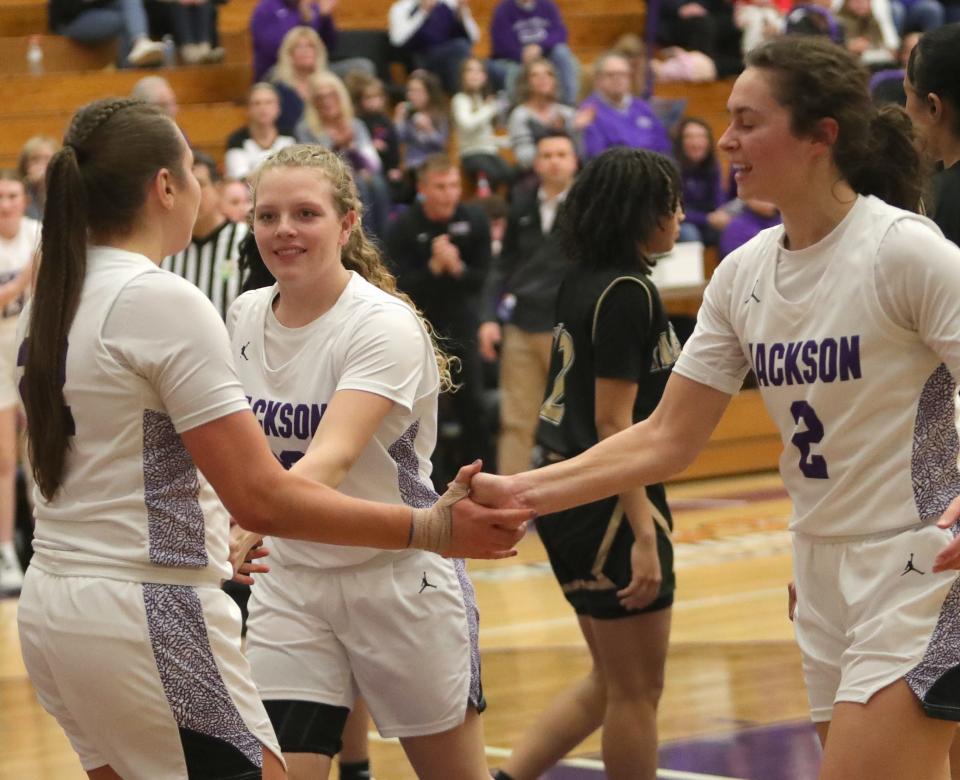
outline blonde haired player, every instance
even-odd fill
[[[430,456],[436,440],[438,391],[451,383],[447,361],[410,299],[401,293],[360,226],[361,205],[350,172],[336,154],[317,146],[296,146],[279,151],[266,160],[255,178],[253,223],[257,249],[278,284],[240,296],[227,314],[240,380],[277,459],[291,470],[356,497],[426,508],[437,499],[430,481]],[[249,607],[248,657],[293,778],[323,778],[339,749],[344,723],[357,695],[362,695],[382,735],[399,738],[420,779],[487,780],[480,715],[484,705],[480,686],[475,594],[461,564],[423,551],[384,552],[367,547],[339,547],[274,539],[271,573],[254,587]]]

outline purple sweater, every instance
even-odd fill
[[[533,6],[529,11],[521,7],[516,0],[501,0],[494,13],[491,24],[492,58],[520,62],[522,58],[522,49],[529,44],[538,44],[546,55],[557,45],[567,41],[567,31],[554,0],[535,0]]]
[[[285,35],[295,26],[305,25],[299,14],[296,0],[260,0],[251,15],[250,27],[252,39],[254,82],[260,81],[268,70],[276,64],[278,51]],[[309,25],[317,32],[330,52],[337,43],[337,32],[332,16],[321,15],[318,6],[315,2],[312,6],[312,17]]]
[[[764,229],[780,224],[781,220],[779,213],[771,217],[763,217],[744,205],[743,211],[732,219],[720,236],[718,248],[721,259],[740,246],[744,244]]]
[[[681,179],[683,190],[683,207],[685,215],[685,220],[702,228],[708,225],[707,215],[722,205],[724,194],[722,184],[721,172],[718,165],[711,170],[687,170],[681,172]]]
[[[667,131],[646,101],[634,96],[625,112],[618,110],[595,93],[585,100],[581,107],[591,105],[596,106],[596,115],[594,121],[583,132],[585,158],[590,159],[597,156],[609,147],[622,146],[645,149],[671,156],[671,145]]]

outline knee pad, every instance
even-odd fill
[[[346,720],[350,710],[348,708],[305,701],[283,700],[267,700],[264,704],[277,736],[282,753],[308,753],[321,754],[333,757],[339,752],[342,746],[342,736]]]

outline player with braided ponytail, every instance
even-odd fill
[[[447,526],[429,521],[438,501],[430,480],[431,454],[436,441],[438,392],[450,385],[449,363],[426,321],[397,283],[360,227],[361,205],[351,174],[341,158],[323,147],[300,145],[280,150],[266,159],[253,180],[253,231],[260,256],[277,284],[239,297],[226,317],[235,351],[245,350],[236,367],[247,395],[277,459],[299,474],[358,497],[417,507],[412,546],[440,552],[448,549]],[[476,649],[478,623],[473,591],[462,564],[419,549],[386,553],[371,548],[295,543],[274,539],[272,573],[254,587],[249,605],[248,658],[294,780],[325,779],[357,696],[362,695],[383,737],[398,737],[420,778],[480,780],[488,779],[479,713],[484,708]]]
[[[403,549],[414,539],[450,554],[501,557],[518,538],[527,512],[493,513],[451,496],[426,517],[406,507],[357,500],[284,470],[271,454],[237,379],[230,344],[215,308],[195,286],[158,268],[162,258],[183,248],[189,240],[200,197],[189,148],[176,125],[156,109],[136,100],[97,100],[78,112],[50,165],[40,267],[34,296],[20,320],[17,336],[20,390],[27,412],[31,459],[37,483],[34,557],[25,578],[18,616],[24,661],[42,704],[62,724],[91,780],[278,779],[286,776],[277,741],[239,648],[239,615],[219,584],[231,575],[229,513],[250,530],[329,543]],[[265,568],[234,555],[241,573]]]

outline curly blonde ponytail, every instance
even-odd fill
[[[265,171],[280,168],[313,168],[323,173],[332,186],[334,202],[340,217],[352,210],[359,216],[342,251],[341,261],[345,268],[357,273],[370,283],[407,304],[421,321],[431,341],[440,377],[440,391],[445,392],[456,389],[451,373],[455,357],[448,356],[440,346],[438,337],[433,327],[409,296],[398,289],[395,276],[388,270],[377,247],[368,239],[362,229],[362,206],[354,180],[346,163],[335,153],[321,146],[300,144],[287,147],[270,155],[257,170],[252,183],[253,196],[255,209],[257,184]]]

